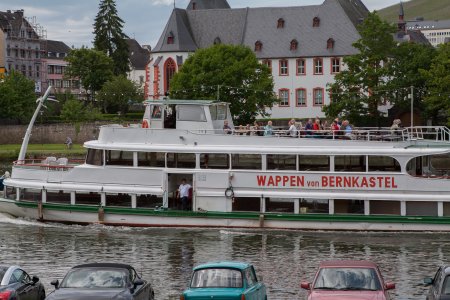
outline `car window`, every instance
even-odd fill
[[[133,282],[137,279],[135,278],[138,278],[136,271],[133,269],[128,270],[130,271],[130,279],[131,281],[129,282]]]
[[[71,270],[66,276],[61,283],[60,287],[65,288],[122,288],[126,286],[127,278],[129,275],[127,271],[122,269],[111,269],[103,268],[105,269],[91,268],[77,268]]]
[[[450,276],[446,276],[444,280],[444,282],[442,288],[441,294],[448,295],[450,295]]]
[[[433,280],[433,283],[434,287],[438,289],[438,286],[439,288],[442,273],[441,272],[442,268],[440,268],[436,274]]]
[[[1,267],[0,268],[0,282],[1,282],[7,270],[7,268]]]
[[[381,290],[381,285],[375,269],[371,268],[321,268],[314,284],[314,289],[322,289],[349,290],[347,289],[356,290]]]
[[[10,279],[9,284],[11,284],[19,282],[24,282],[26,273],[25,273],[21,270],[20,269],[16,269],[12,274]]]
[[[203,269],[195,271],[192,278],[191,283],[192,288],[218,287],[229,288],[240,288],[243,286],[242,281],[242,275],[240,271],[235,269],[217,268],[211,268],[209,269]]]
[[[256,284],[257,282],[256,276],[255,275],[251,268],[248,268],[245,270],[245,274],[248,285],[250,287]]]

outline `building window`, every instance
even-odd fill
[[[339,73],[340,71],[340,58],[332,58],[331,61],[331,72],[332,74]]]
[[[306,107],[306,89],[302,88],[296,90],[296,106],[301,107]]]
[[[54,87],[55,85],[55,83],[54,79],[49,79],[48,82],[50,86]]]
[[[277,26],[277,28],[284,28],[285,22],[283,18],[279,18],[281,19],[278,19]]]
[[[62,84],[61,80],[57,80],[59,79],[55,80],[55,87],[57,88],[61,88]]]
[[[289,72],[288,71],[288,60],[287,60],[284,59],[279,61],[279,75],[282,76],[288,76]]]
[[[66,88],[70,88],[70,80],[64,80],[63,83],[63,87]]]
[[[11,50],[9,44],[7,47],[7,56],[11,56]]]
[[[21,30],[20,34],[21,38],[25,38],[25,31],[23,30]]]
[[[314,17],[313,20],[313,27],[319,27],[320,25],[320,18],[318,17]]]
[[[26,54],[25,56],[25,51],[26,50],[22,49],[21,48],[20,53],[21,58],[25,58]]]
[[[165,93],[168,93],[170,89],[170,82],[176,72],[176,66],[175,62],[172,58],[168,58],[166,62],[165,63],[164,69],[165,71],[165,82],[164,80],[165,88]]]
[[[320,58],[315,58],[314,61],[314,73],[315,75],[319,75],[323,74],[323,60]]]
[[[37,46],[35,49],[35,58],[39,58],[40,54],[39,53],[39,49]]]
[[[296,66],[297,71],[297,75],[305,75],[306,73],[306,61],[303,59],[297,59],[296,63],[297,67]]]
[[[167,44],[174,44],[174,36],[173,32],[170,32],[167,38]]]
[[[40,67],[38,66],[36,66],[36,77],[39,78],[40,76]]]
[[[26,66],[24,65],[22,65],[22,67],[21,71],[24,76],[26,76]]]
[[[314,106],[321,106],[323,105],[323,101],[324,93],[323,88],[315,88],[313,91]]]
[[[329,38],[327,41],[327,49],[332,49],[334,48],[334,44],[335,42],[333,38]]]
[[[48,74],[54,74],[54,66],[52,65],[48,65],[47,69],[49,70],[47,70]]]
[[[280,89],[279,92],[279,100],[280,98],[279,106],[286,107],[290,106],[289,105],[289,89]]]
[[[28,66],[28,71],[29,77],[32,77],[33,75],[32,66]]]
[[[58,74],[62,74],[62,67],[60,66],[56,66],[55,69],[55,73]]]
[[[258,40],[258,41],[255,42],[255,48],[254,48],[256,52],[258,52],[262,50],[262,42]]]
[[[264,60],[263,59],[263,64],[267,66],[269,69],[271,73],[272,71],[272,61],[268,59]]]
[[[290,50],[292,51],[296,51],[298,47],[298,41],[295,39],[293,39],[290,44]]]

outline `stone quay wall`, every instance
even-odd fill
[[[99,131],[101,125],[105,125],[107,123],[86,123],[79,125],[79,132],[77,133],[76,126],[72,124],[47,124],[39,125],[35,124],[30,139],[30,144],[64,144],[67,137],[70,137],[74,143],[83,143],[89,140],[97,139]],[[21,144],[28,125],[0,125],[0,144]]]

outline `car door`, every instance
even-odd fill
[[[28,286],[28,299],[38,299],[39,295],[39,284],[35,284],[33,283],[31,278],[26,272],[22,270],[24,277],[23,275],[22,283]]]
[[[436,273],[429,291],[427,298],[427,300],[435,300],[439,299],[439,295],[441,276],[442,267],[440,267]]]
[[[256,286],[258,293],[258,299],[260,299],[264,300],[266,297],[266,290],[265,285],[261,282],[259,281],[253,266],[252,267],[251,265],[250,270],[253,275],[253,277],[256,281]]]
[[[244,299],[255,300],[260,300],[259,295],[259,293],[260,285],[257,284],[257,280],[255,275],[251,267],[248,267],[248,268],[244,270],[244,276],[246,283],[246,287],[245,294],[246,298]]]
[[[133,295],[133,299],[136,300],[148,300],[149,298],[149,285],[146,281],[143,285],[138,285],[134,290]],[[134,281],[139,278],[135,270],[131,268],[130,273],[130,281],[132,285]]]
[[[16,294],[16,299],[19,300],[31,300],[29,293],[30,289],[29,285],[23,283],[24,278],[25,274],[21,269],[17,269],[12,272],[9,282],[9,285],[15,290]]]

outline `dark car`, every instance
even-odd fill
[[[41,300],[45,299],[45,290],[38,277],[35,276],[31,277],[23,270],[17,266],[12,266],[8,267],[4,266],[0,266],[0,300]]]
[[[433,278],[425,278],[424,283],[430,286],[429,292],[426,298],[428,300],[450,300],[450,266],[445,265],[440,267]]]
[[[124,264],[108,263],[92,263],[90,264],[85,264],[73,267],[65,276],[61,283],[56,279],[50,283],[55,286],[55,290],[45,299],[52,300],[61,299],[74,300],[83,299],[81,300],[92,299],[113,299],[128,300],[132,299],[139,300],[154,300],[154,292],[150,284],[146,281],[140,278],[140,277],[132,266]]]

